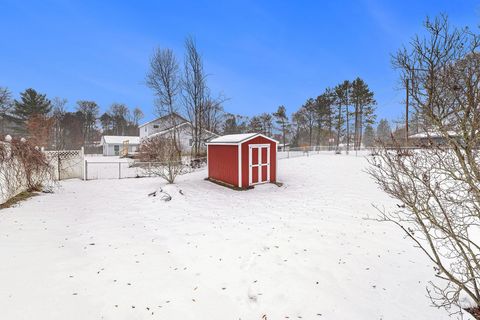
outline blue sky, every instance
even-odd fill
[[[0,86],[6,86],[16,95],[30,86],[52,98],[58,96],[69,100],[68,108],[73,109],[77,100],[95,100],[105,111],[112,102],[122,102],[131,107],[140,107],[146,115],[145,120],[153,118],[153,94],[144,84],[149,57],[155,47],[171,48],[182,59],[184,36],[191,35],[195,37],[204,59],[210,87],[214,93],[222,93],[230,99],[225,103],[226,111],[250,116],[262,112],[273,112],[280,105],[284,104],[289,112],[295,111],[309,97],[315,97],[327,87],[358,76],[362,77],[376,94],[379,116],[394,119],[401,116],[404,93],[398,89],[397,74],[391,67],[391,55],[415,34],[422,32],[422,23],[427,15],[434,16],[442,12],[449,14],[452,24],[476,29],[479,23],[480,5],[479,1],[382,1],[370,0],[348,1],[109,1],[28,1],[0,0]]]

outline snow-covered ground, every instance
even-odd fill
[[[394,226],[365,219],[377,215],[371,203],[392,206],[395,202],[382,193],[362,170],[367,165],[364,158],[351,156],[324,154],[278,161],[282,187],[262,185],[248,191],[234,191],[205,181],[205,170],[179,177],[177,184],[163,187],[174,198],[168,203],[146,195],[164,184],[159,178],[83,181],[64,181],[57,193],[39,195],[13,208],[0,211],[0,319],[239,319],[449,319],[447,312],[430,307],[425,288],[433,273],[431,265]]]

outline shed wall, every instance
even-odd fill
[[[238,186],[238,146],[234,145],[208,145],[208,168],[209,178],[225,182],[234,186]]]

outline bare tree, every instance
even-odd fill
[[[109,113],[111,117],[112,124],[112,128],[116,135],[125,135],[127,124],[128,126],[128,120],[130,112],[128,108],[125,104],[121,103],[114,103],[110,106],[109,111]]]
[[[204,128],[209,131],[216,133],[220,131],[219,127],[225,114],[222,104],[227,100],[226,98],[221,96],[217,98],[213,98],[208,94],[205,101],[205,106],[203,114],[203,118]]]
[[[178,113],[178,96],[180,92],[182,83],[181,80],[178,63],[172,49],[163,49],[157,48],[152,56],[150,60],[150,69],[146,77],[146,84],[154,91],[156,98],[156,112],[159,116],[166,115],[173,115],[174,113]],[[175,145],[178,145],[178,149],[181,149],[178,142],[177,117],[173,116],[166,117],[172,123],[168,124],[174,129],[171,132],[171,137]]]
[[[203,128],[203,122],[205,110],[207,94],[206,75],[204,71],[202,58],[199,52],[198,53],[196,42],[192,37],[188,37],[185,42],[186,55],[185,55],[183,84],[182,88],[183,94],[183,99],[186,112],[193,126],[192,131],[193,146],[192,153],[196,156],[200,154],[201,148]]]
[[[174,183],[177,176],[185,172],[185,166],[182,161],[181,154],[181,149],[179,153],[179,147],[172,139],[158,136],[154,136],[143,141],[139,148],[139,157],[142,162],[149,162],[149,164],[143,167],[148,174],[152,175],[156,175],[164,179],[169,183]]]
[[[66,113],[66,109],[67,99],[60,98],[56,96],[52,101],[52,109],[51,114],[53,121],[53,139],[54,149],[59,150],[65,148],[65,128],[62,124],[62,121]]]
[[[96,128],[96,121],[98,117],[99,107],[96,102],[92,101],[81,100],[77,102],[77,110],[83,115],[84,121],[84,126],[83,130],[84,136],[84,144],[88,145],[92,143],[94,136],[94,132]]]
[[[144,115],[143,111],[139,108],[137,107],[133,109],[132,116],[132,121],[135,126],[138,126],[141,119],[143,119]]]
[[[480,319],[480,245],[478,237],[480,222],[480,157],[479,153],[480,139],[480,76],[479,35],[467,29],[450,29],[446,16],[441,16],[433,20],[427,19],[425,23],[427,33],[425,37],[415,37],[411,42],[411,47],[400,50],[393,58],[394,64],[401,72],[402,78],[411,79],[410,97],[417,112],[423,116],[427,124],[424,129],[431,141],[430,148],[407,153],[403,152],[400,148],[394,151],[383,148],[379,150],[379,155],[370,160],[372,166],[369,171],[379,186],[391,196],[401,202],[397,211],[381,211],[381,220],[392,222],[401,228],[405,233],[435,266],[436,275],[441,281],[430,284],[427,290],[433,303],[439,307],[444,307],[452,312],[459,306],[471,313],[476,319]]]

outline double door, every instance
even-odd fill
[[[265,144],[263,145],[249,145],[249,185],[253,185],[268,182],[270,181],[270,144]]]

